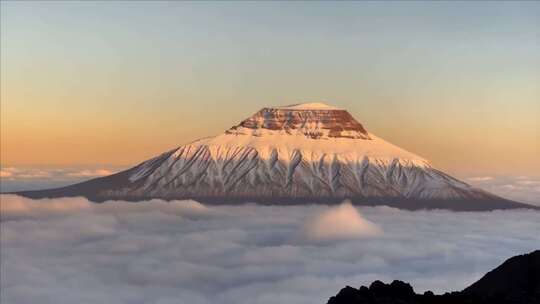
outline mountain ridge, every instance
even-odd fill
[[[194,199],[210,203],[237,203],[248,202],[285,204],[294,203],[338,203],[346,199],[361,205],[376,205],[383,204],[406,209],[422,209],[485,210],[515,208],[526,208],[530,206],[507,200],[473,187],[435,168],[425,159],[389,143],[369,132],[348,111],[320,103],[311,103],[277,107],[266,107],[217,136],[200,139],[159,155],[132,168],[107,177],[103,177],[66,187],[47,190],[18,192],[32,198],[82,195],[94,201],[102,201],[118,199],[138,201],[152,198],[171,199]]]

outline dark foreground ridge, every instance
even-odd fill
[[[461,291],[435,295],[430,291],[417,295],[410,284],[395,280],[389,284],[378,281],[373,282],[369,287],[363,286],[358,289],[348,286],[342,289],[337,295],[330,298],[327,304],[504,304],[540,304],[540,249],[531,253],[517,256],[507,260],[501,265],[488,273],[475,283]]]

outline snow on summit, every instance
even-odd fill
[[[274,107],[279,109],[298,110],[340,110],[342,109],[332,106],[328,105],[324,103],[318,102],[315,102],[311,103],[302,103],[285,106],[280,106]]]
[[[285,155],[292,155],[294,151],[302,151],[304,161],[320,155],[338,155],[343,158],[354,159],[365,157],[374,157],[382,161],[389,162],[399,158],[402,163],[414,163],[421,167],[428,164],[427,160],[393,145],[370,133],[353,117],[345,110],[322,103],[304,103],[280,107],[264,108],[225,132],[224,134],[195,143],[214,147],[236,147],[241,146],[254,148],[258,150],[260,157],[270,157],[272,149],[277,149]]]

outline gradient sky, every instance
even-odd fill
[[[57,2],[17,2],[1,1],[1,166],[108,164],[128,166],[200,137],[216,135],[265,106],[311,101],[324,101],[347,109],[371,132],[432,161],[435,166],[458,175],[489,174],[537,175],[540,170],[540,4],[536,2],[284,2]]]

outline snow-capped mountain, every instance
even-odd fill
[[[393,145],[370,133],[345,110],[320,103],[307,103],[282,107],[268,107],[261,110],[220,135],[195,141],[146,161],[131,169],[109,176],[58,189],[24,192],[20,194],[32,197],[68,196],[81,195],[95,201],[114,199],[139,200],[151,198],[176,199],[195,199],[210,203],[225,203],[254,202],[280,204],[309,202],[332,203],[348,199],[357,204],[383,204],[410,209],[425,208],[446,208],[460,210],[480,210],[529,206],[506,200],[464,183],[432,167],[427,160]]]

